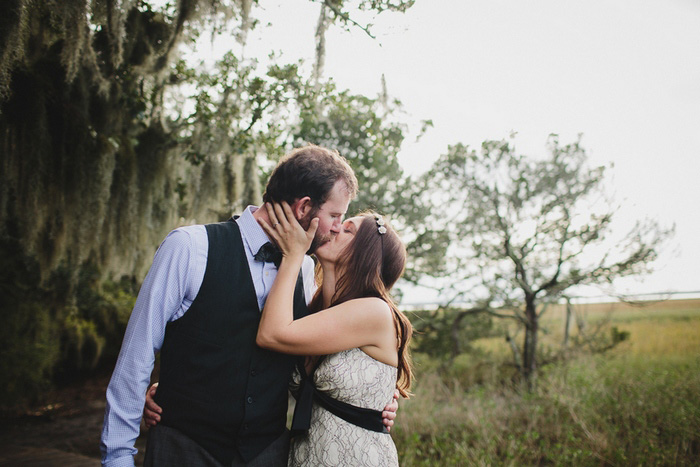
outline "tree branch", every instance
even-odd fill
[[[323,0],[322,3],[332,10],[336,15],[341,18],[345,21],[353,24],[360,29],[366,33],[371,39],[377,39],[370,31],[368,26],[364,26],[360,24],[351,18],[348,14],[343,12],[329,0]]]
[[[482,311],[496,317],[501,318],[508,319],[512,319],[524,324],[527,322],[521,316],[514,312],[512,315],[501,313],[489,308]]]
[[[538,294],[539,292],[547,290],[557,285],[559,276],[561,272],[561,268],[564,262],[564,248],[566,243],[570,238],[568,235],[571,221],[568,209],[563,208],[565,214],[566,222],[563,229],[562,238],[560,239],[556,271],[555,272],[551,279],[541,286],[534,294]]]

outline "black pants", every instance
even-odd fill
[[[254,459],[247,463],[239,456],[233,460],[231,466],[226,466],[217,460],[194,441],[176,429],[160,425],[150,428],[148,438],[144,462],[144,467],[244,467],[286,467],[288,458],[289,446],[289,432],[285,430],[282,436],[272,443]]]

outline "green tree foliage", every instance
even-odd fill
[[[426,354],[442,361],[444,366],[449,366],[458,355],[474,351],[472,344],[474,340],[492,335],[495,331],[492,318],[488,315],[474,311],[470,312],[458,308],[446,307],[440,307],[435,310],[425,310],[408,314],[416,332],[416,336],[412,346],[412,351]]]
[[[228,35],[241,43],[256,24],[257,0],[116,1],[110,2],[74,0],[57,1],[9,0],[0,5],[0,256],[5,273],[1,287],[9,292],[0,309],[5,324],[0,331],[0,379],[17,383],[0,391],[4,404],[10,404],[19,396],[33,396],[56,370],[88,371],[117,348],[136,282],[143,277],[158,244],[169,230],[179,225],[222,220],[241,207],[260,199],[260,165],[286,151],[300,125],[299,110],[310,108],[317,82],[301,74],[296,64],[275,64],[261,70],[254,58],[246,60],[231,53],[224,56],[213,71],[180,58],[181,48],[193,46],[205,31]],[[328,23],[354,27],[351,13],[358,11],[404,11],[413,1],[327,1]]]
[[[476,303],[475,309],[514,320],[524,331],[523,343],[518,346],[511,340],[517,363],[525,382],[533,384],[537,369],[539,320],[547,304],[558,301],[564,291],[578,285],[609,283],[619,277],[647,272],[659,246],[672,232],[651,221],[639,223],[623,238],[611,243],[611,226],[614,210],[605,199],[604,167],[588,168],[586,152],[579,141],[563,146],[554,135],[548,142],[549,157],[538,159],[518,155],[511,140],[485,141],[478,151],[459,144],[452,146],[420,181],[423,197],[432,207],[427,217],[427,225],[449,240],[446,257],[439,248],[426,248],[414,251],[419,255],[418,264],[431,274],[440,273],[449,284],[442,292],[452,300]]]
[[[318,97],[312,100],[307,107],[301,109],[300,122],[293,136],[293,145],[300,145],[309,142],[338,149],[343,156],[347,158],[356,173],[361,190],[348,209],[351,214],[364,209],[373,209],[389,213],[398,196],[398,187],[402,179],[402,170],[398,163],[397,155],[403,141],[405,128],[393,117],[394,113],[400,110],[400,103],[385,104],[381,99],[352,94],[347,91],[338,92],[332,82],[317,90]]]

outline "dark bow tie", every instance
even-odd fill
[[[264,244],[254,256],[255,261],[270,262],[274,263],[276,267],[279,267],[282,259],[282,253],[276,246],[269,242]]]

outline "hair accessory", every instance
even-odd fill
[[[387,231],[385,224],[381,216],[377,215],[375,215],[375,220],[378,227],[378,233],[381,235],[385,234]]]

